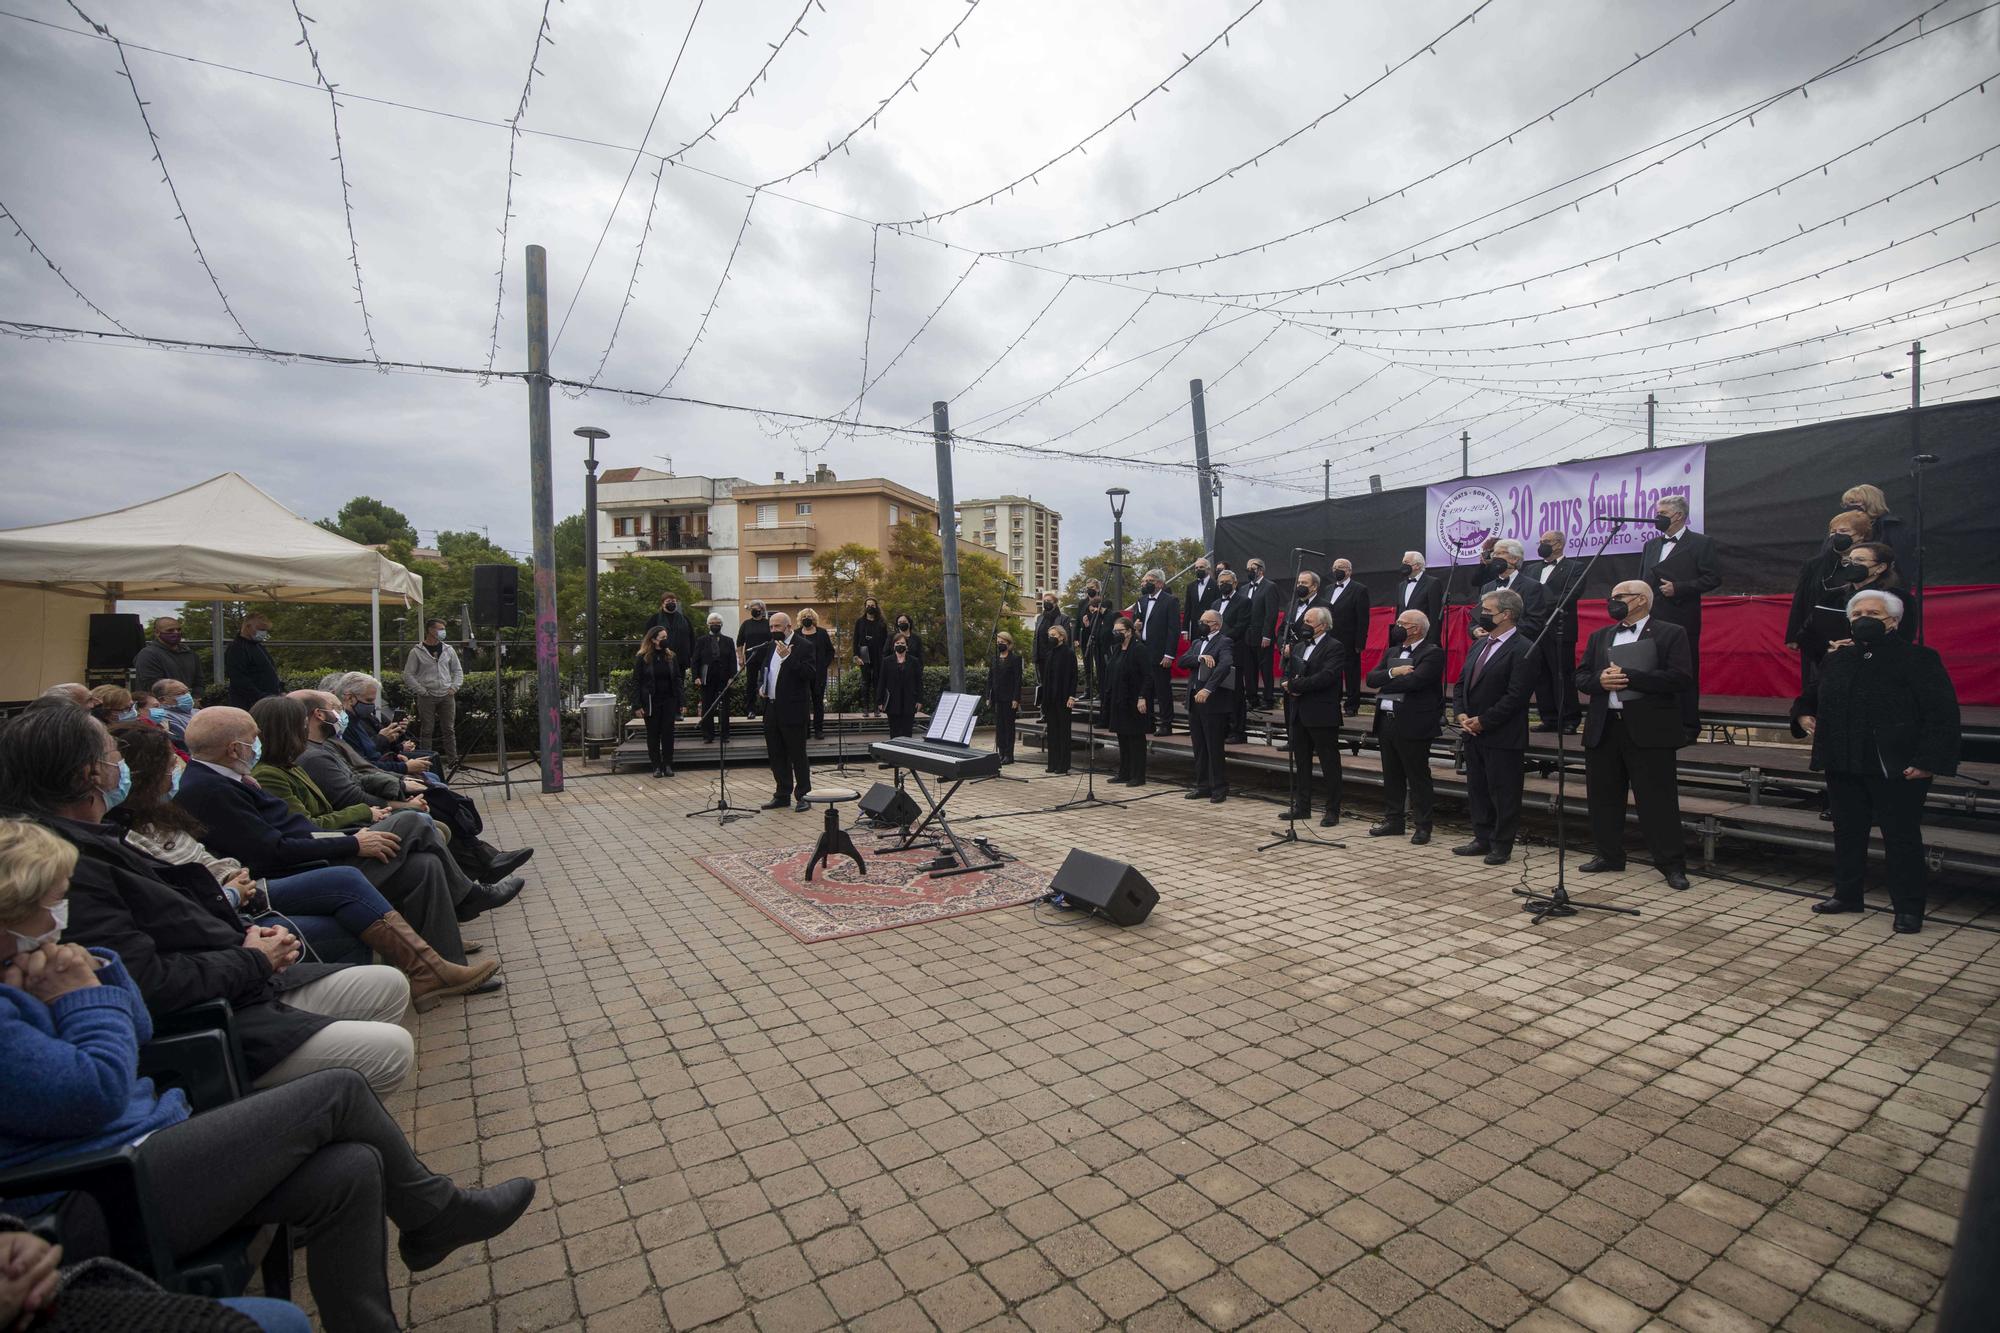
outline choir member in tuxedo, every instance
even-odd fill
[[[1187,798],[1207,797],[1212,803],[1223,803],[1228,795],[1225,743],[1232,714],[1236,680],[1231,642],[1223,630],[1221,617],[1212,607],[1200,616],[1199,631],[1178,664],[1190,673],[1189,723],[1194,755],[1195,783]]]
[[[1347,714],[1351,716],[1358,714],[1363,669],[1361,655],[1369,628],[1370,592],[1367,586],[1353,578],[1351,560],[1342,558],[1334,560],[1325,596],[1332,618],[1330,634],[1346,648],[1346,658],[1341,671],[1343,695]]]
[[[1113,623],[1112,636],[1101,681],[1101,697],[1106,725],[1118,737],[1119,771],[1112,783],[1137,787],[1145,784],[1148,753],[1149,703],[1152,669],[1147,650],[1134,634],[1135,622],[1129,614],[1120,614]]]
[[[1388,632],[1388,646],[1367,681],[1377,692],[1375,726],[1384,777],[1385,816],[1367,831],[1371,837],[1398,836],[1406,832],[1405,805],[1407,799],[1413,846],[1431,841],[1434,791],[1429,759],[1430,744],[1441,732],[1446,654],[1430,637],[1431,623],[1422,611],[1411,609],[1400,612]]]
[[[1342,774],[1339,738],[1344,716],[1340,691],[1341,672],[1346,653],[1345,645],[1330,634],[1331,614],[1324,606],[1311,606],[1302,614],[1306,638],[1288,644],[1282,688],[1287,702],[1288,744],[1294,758],[1291,819],[1310,818],[1313,759],[1317,753],[1324,777],[1325,790],[1322,826],[1332,827],[1339,821]]]
[[[1721,582],[1714,539],[1688,528],[1688,502],[1680,496],[1663,496],[1656,505],[1656,525],[1661,532],[1646,543],[1641,554],[1640,579],[1651,587],[1653,599],[1653,615],[1686,631],[1693,683],[1683,697],[1684,724],[1691,739],[1699,733],[1700,656],[1702,620],[1701,597],[1718,589]]]
[[[726,743],[729,733],[729,713],[721,703],[737,668],[736,644],[723,630],[723,622],[720,614],[712,613],[707,618],[707,633],[696,641],[693,654],[693,669],[699,685],[702,708],[701,735],[704,743],[716,740],[716,725],[719,720],[721,738]]]
[[[800,613],[799,626],[794,636],[813,664],[814,670],[812,697],[813,711],[812,724],[814,737],[824,739],[824,701],[834,654],[831,633],[819,625],[816,612],[808,607]]]
[[[875,710],[878,696],[877,682],[880,668],[884,664],[889,637],[889,627],[876,598],[872,596],[865,599],[862,615],[857,621],[852,634],[853,658],[862,673],[862,696],[865,711],[872,714]]]
[[[1441,626],[1444,601],[1444,582],[1437,575],[1428,573],[1422,552],[1413,550],[1402,553],[1402,580],[1396,587],[1393,602],[1396,611],[1415,610],[1423,613],[1428,624],[1433,627]]]
[[[772,634],[764,603],[760,600],[752,600],[748,605],[748,618],[740,625],[737,637],[738,666],[747,668],[753,654],[770,642]],[[746,716],[755,717],[760,715],[761,703],[753,675],[748,677],[749,685],[744,691]]]
[[[1540,732],[1552,732],[1562,728],[1574,733],[1580,725],[1582,711],[1573,688],[1578,638],[1576,618],[1577,603],[1582,593],[1582,578],[1586,561],[1566,557],[1566,536],[1561,530],[1553,529],[1542,533],[1538,547],[1539,561],[1527,569],[1526,578],[1540,588],[1544,603],[1544,623],[1549,626],[1541,635],[1540,672],[1535,692]]]
[[[1048,773],[1067,774],[1071,764],[1072,721],[1077,683],[1077,658],[1070,648],[1068,632],[1061,623],[1050,625],[1048,632],[1052,645],[1039,679],[1042,718],[1044,722]]]
[[[1151,713],[1157,735],[1170,734],[1174,711],[1174,698],[1171,668],[1178,654],[1181,625],[1181,607],[1178,599],[1167,590],[1164,570],[1154,569],[1145,573],[1136,609],[1139,639],[1151,653],[1152,662],[1150,686]]]
[[[775,783],[774,796],[762,808],[779,809],[795,801],[794,809],[802,813],[809,808],[805,798],[812,787],[807,742],[812,713],[812,683],[817,664],[805,646],[800,644],[787,614],[779,611],[769,617],[769,639],[754,650],[747,668],[763,715],[764,736]]]
[[[1014,763],[1015,741],[1015,725],[1018,719],[1023,683],[1023,665],[1010,633],[1003,631],[997,634],[994,655],[989,667],[989,696],[993,709],[996,732],[996,749],[1004,765]]]
[[[1212,605],[1217,593],[1217,581],[1212,573],[1209,560],[1204,557],[1195,562],[1191,577],[1185,586],[1181,601],[1182,613],[1191,635],[1195,632],[1194,627],[1198,625],[1200,615]]]
[[[1503,538],[1494,542],[1487,566],[1488,580],[1478,590],[1480,597],[1495,590],[1511,590],[1522,598],[1523,608],[1518,627],[1530,640],[1539,635],[1546,618],[1546,600],[1542,585],[1522,573],[1525,559],[1525,546],[1517,540]]]
[[[1245,563],[1245,578],[1238,589],[1247,617],[1244,638],[1236,642],[1241,693],[1246,706],[1271,707],[1275,685],[1269,628],[1276,615],[1271,602],[1273,587],[1265,572],[1265,563],[1260,557],[1252,557]]]
[[[884,663],[880,677],[878,702],[888,719],[890,738],[908,737],[913,734],[913,722],[921,701],[922,668],[911,656],[907,638],[898,634],[891,642],[888,658]],[[1011,743],[1011,724],[1008,737]]]
[[[1483,593],[1475,623],[1483,633],[1472,648],[1456,687],[1455,712],[1465,739],[1466,775],[1473,830],[1473,840],[1452,849],[1455,855],[1481,855],[1490,866],[1509,861],[1519,824],[1528,733],[1527,713],[1538,663],[1522,625],[1524,611],[1522,593],[1506,587]]]
[[[1578,867],[1584,873],[1616,872],[1625,869],[1624,837],[1628,788],[1636,805],[1641,831],[1655,865],[1672,889],[1688,889],[1677,787],[1676,750],[1687,741],[1681,700],[1692,688],[1691,653],[1686,632],[1658,616],[1649,586],[1639,579],[1618,583],[1606,604],[1614,623],[1594,632],[1574,681],[1589,702],[1584,728],[1587,801],[1596,856]],[[1647,663],[1615,661],[1616,650],[1637,644],[1651,644]]]
[[[1295,582],[1291,601],[1285,608],[1285,622],[1280,632],[1283,638],[1292,643],[1301,642],[1310,635],[1305,630],[1305,614],[1313,605],[1328,609],[1331,624],[1332,610],[1322,589],[1319,577],[1314,571],[1304,570],[1299,573]]]
[[[1227,739],[1239,743],[1247,743],[1247,706],[1249,691],[1246,664],[1255,658],[1257,650],[1252,643],[1253,617],[1252,599],[1238,588],[1234,573],[1224,568],[1218,575],[1218,593],[1213,609],[1222,619],[1224,633],[1229,637],[1238,677],[1238,688],[1233,691],[1232,712]]]

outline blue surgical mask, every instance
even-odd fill
[[[128,764],[121,758],[118,765],[119,775],[117,785],[108,792],[103,793],[107,811],[118,806],[128,797],[131,787],[131,777]]]
[[[253,639],[260,643],[267,642],[271,636],[270,631],[266,629],[261,629],[253,633]]]
[[[136,708],[127,708],[117,715],[117,721],[131,721],[137,719],[137,712]]]
[[[187,712],[193,712],[195,701],[191,693],[183,693],[175,699],[173,706],[176,710]]]
[[[349,726],[350,717],[346,710],[338,710],[336,714],[335,735],[343,735]]]
[[[164,707],[156,707],[149,708],[148,713],[149,718],[155,722],[163,725],[167,723],[170,717],[170,710]]]

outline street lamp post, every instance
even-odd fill
[[[574,429],[573,434],[587,441],[584,515],[586,630],[586,692],[595,693],[600,691],[598,652],[597,530],[598,520],[596,497],[597,482],[595,449],[598,441],[608,438],[610,433],[600,428],[586,426]]]
[[[1124,487],[1113,487],[1106,490],[1114,521],[1114,547],[1112,572],[1113,610],[1114,617],[1122,612],[1124,605],[1122,594],[1123,550],[1122,515],[1130,492]]]

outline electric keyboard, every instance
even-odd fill
[[[905,737],[873,742],[870,746],[870,754],[875,760],[945,780],[960,781],[999,774],[1002,761],[997,753],[916,738]]]

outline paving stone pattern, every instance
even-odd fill
[[[422,1016],[420,1078],[391,1102],[428,1161],[463,1178],[537,1177],[541,1197],[512,1233],[399,1287],[411,1327],[433,1330],[1153,1329],[1902,1330],[1931,1324],[1996,1048],[2000,934],[1934,925],[1917,937],[1892,936],[1885,915],[1814,918],[1799,897],[1705,878],[1675,895],[1645,868],[1571,886],[1644,911],[1529,926],[1508,889],[1552,879],[1551,852],[1496,871],[1450,854],[1451,829],[1429,848],[1361,837],[1370,809],[1342,824],[1347,846],[1250,851],[1274,826],[1273,806],[1238,797],[1220,808],[1167,794],[1124,808],[1005,818],[966,826],[1049,869],[1075,844],[1135,861],[1162,893],[1151,921],[1131,931],[1020,908],[811,946],[800,944],[692,862],[704,851],[811,836],[820,814],[767,813],[727,828],[682,814],[709,799],[712,774],[584,779],[560,795],[481,793],[497,841],[539,847],[521,904],[471,928],[506,960],[506,991]],[[965,815],[1047,807],[1072,791],[1025,763],[958,796]],[[733,790],[762,797],[756,773]]]

